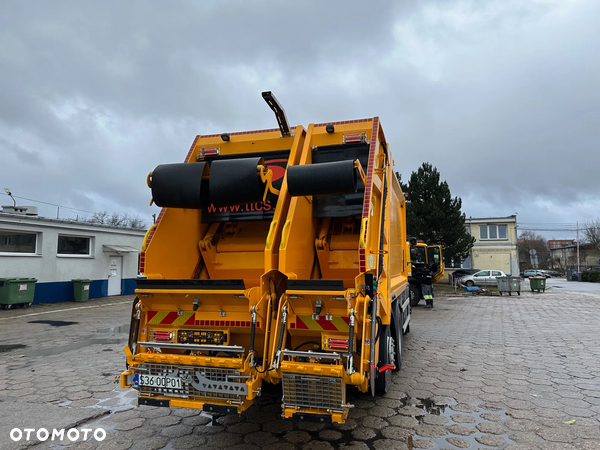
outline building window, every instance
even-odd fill
[[[480,225],[480,240],[508,240],[507,233],[507,225]]]
[[[58,242],[57,255],[91,255],[91,237],[84,237],[70,236],[58,235]]]
[[[35,254],[37,247],[37,234],[2,230],[0,230],[0,252],[6,253]]]
[[[468,258],[463,259],[456,257],[446,261],[445,264],[445,269],[450,269],[471,268],[471,263],[470,256],[466,257]]]

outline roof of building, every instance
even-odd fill
[[[490,217],[478,218],[470,217],[465,219],[465,223],[509,223],[517,223],[517,215],[509,215],[511,216],[499,217]]]
[[[107,231],[110,230],[117,231],[129,234],[138,234],[142,236],[146,233],[146,229],[138,230],[130,228],[105,224],[94,223],[74,220],[70,219],[57,219],[31,215],[15,214],[0,212],[0,222],[11,223],[19,223],[33,225],[57,226],[66,225],[70,227],[89,228],[100,228]]]
[[[599,250],[600,252],[600,249],[596,248],[594,244],[590,243],[580,243],[578,247],[582,250]],[[576,249],[578,244],[574,243],[576,244],[571,244],[560,247],[550,248],[551,251],[557,250],[572,249]]]

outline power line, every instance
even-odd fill
[[[85,212],[90,214],[94,214],[97,212],[92,211],[84,210],[67,206],[52,203],[28,198],[19,196],[13,195],[14,198],[25,200],[48,205],[58,207],[76,212]],[[0,193],[1,194],[7,196],[9,195],[5,193]]]

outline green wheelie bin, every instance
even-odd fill
[[[73,279],[73,290],[74,294],[73,297],[74,301],[79,302],[84,302],[88,301],[89,297],[89,289],[91,280],[87,279]]]
[[[34,297],[36,278],[0,278],[0,309],[10,309],[15,306],[28,307],[32,305]]]
[[[543,292],[545,291],[546,283],[546,278],[541,276],[537,276],[539,277],[531,277],[529,278],[531,291]]]

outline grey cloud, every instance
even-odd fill
[[[195,135],[275,127],[274,117],[259,95],[262,90],[274,90],[293,125],[380,115],[399,172],[406,178],[426,160],[437,167],[455,195],[463,197],[463,210],[473,216],[512,214],[518,208],[520,220],[533,222],[538,217],[551,222],[582,220],[597,216],[597,181],[600,61],[595,56],[600,37],[596,21],[600,7],[593,1],[553,2],[493,1],[404,2],[369,5],[358,1],[306,2],[296,5],[272,1],[182,2],[121,2],[27,1],[7,3],[0,19],[0,152],[7,155],[0,176],[3,183],[23,196],[90,210],[114,209],[118,212],[137,212],[147,218],[157,209],[146,206],[150,196],[144,178],[159,163],[182,161]],[[578,204],[565,219],[560,210],[532,204],[531,198]],[[25,166],[34,181],[27,181],[17,174]]]

